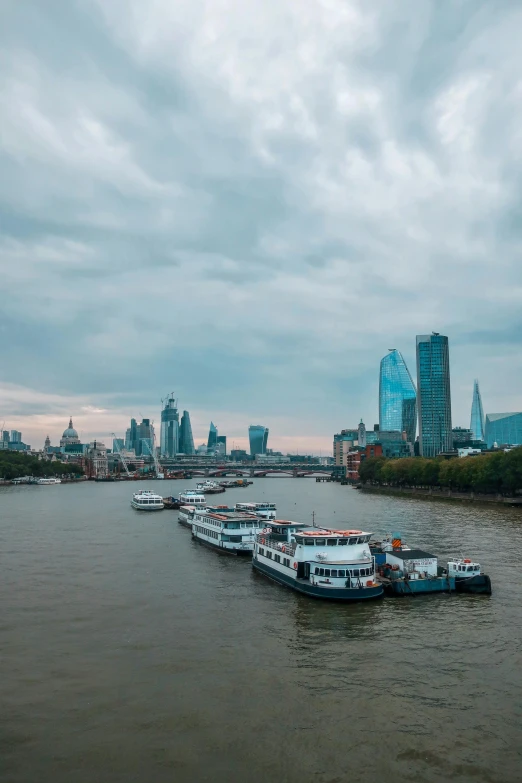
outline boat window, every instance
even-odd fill
[[[338,572],[338,576],[341,577],[345,577],[345,570],[339,570]]]
[[[324,568],[320,568],[319,570],[319,574],[320,576],[324,576],[325,570],[324,572]]]
[[[240,536],[230,536],[229,540],[232,542],[238,543],[242,541],[242,537]]]
[[[357,540],[356,538],[349,538],[348,541],[349,545],[353,545],[356,544]]]
[[[316,566],[314,572],[317,576],[319,573],[320,569],[317,567]]]
[[[361,536],[357,539],[357,543],[360,544],[362,544],[366,542],[366,538],[365,536]]]
[[[326,576],[330,576],[330,569],[325,569],[324,575]]]
[[[307,539],[309,538],[305,539],[304,540],[304,545],[307,546],[314,546],[314,540],[312,539]]]
[[[338,576],[338,572],[337,569],[332,569],[331,571],[331,575],[332,577],[336,577]]]
[[[316,546],[325,546],[325,539],[316,539]]]
[[[469,571],[467,572],[474,571],[474,567],[472,566],[468,566],[467,571]]]
[[[261,547],[259,547],[259,554],[264,555],[264,549]]]
[[[338,540],[338,544],[339,546],[343,546],[348,544],[348,539],[344,538],[342,538]]]
[[[331,538],[327,539],[327,545],[330,546],[336,546],[337,544],[337,539],[329,539]]]
[[[360,574],[359,569],[354,569],[353,572],[353,576],[357,577]]]

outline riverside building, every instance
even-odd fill
[[[266,454],[269,429],[261,425],[251,425],[249,428],[249,434],[250,452],[252,458],[259,454]]]

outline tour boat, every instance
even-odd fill
[[[253,557],[253,568],[277,582],[312,597],[346,602],[378,598],[383,595],[383,587],[375,580],[375,561],[370,551],[369,544],[371,534],[358,530],[339,530],[311,527],[307,525],[283,520],[265,521],[265,528],[256,538]]]
[[[132,507],[139,510],[152,511],[162,510],[164,507],[163,497],[149,490],[139,490],[138,492],[134,493],[131,502]]]
[[[492,591],[490,576],[482,573],[480,564],[475,562],[468,558],[461,558],[457,557],[448,560],[448,574],[455,578],[456,591],[461,592],[465,592],[490,595]]]
[[[204,494],[199,490],[187,489],[179,495],[179,501],[181,506],[187,504],[195,506],[200,506],[202,507],[206,505],[206,499]]]
[[[223,552],[239,555],[244,554],[251,555],[254,548],[256,536],[263,528],[264,521],[254,514],[226,509],[196,509],[192,519],[192,537]]]
[[[36,482],[37,485],[54,485],[61,484],[61,479],[55,478],[39,478]]]
[[[271,520],[276,519],[276,504],[264,502],[249,502],[243,503],[236,503],[235,510],[239,512],[244,512],[254,514],[262,519]]]

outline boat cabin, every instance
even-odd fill
[[[455,558],[455,559],[448,561],[448,573],[450,576],[454,576],[458,579],[467,579],[481,574],[481,568],[480,564],[473,562],[468,558]]]
[[[235,508],[237,512],[245,512],[254,514],[264,519],[271,520],[275,520],[276,516],[276,505],[272,503],[262,502],[242,502],[240,503],[236,503]]]
[[[437,556],[419,549],[394,549],[390,552],[386,552],[386,563],[392,566],[396,566],[407,574],[422,574],[426,576],[437,576]]]

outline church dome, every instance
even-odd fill
[[[68,428],[64,431],[62,437],[63,439],[67,439],[78,438],[78,434],[77,432],[73,427],[73,422],[71,417]]]

